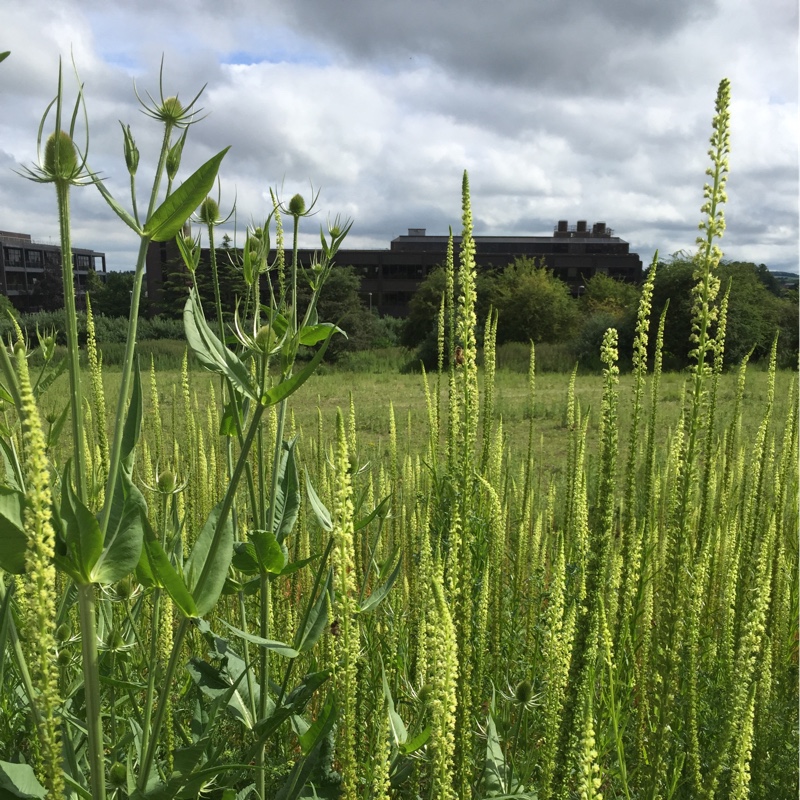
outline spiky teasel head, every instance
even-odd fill
[[[44,158],[44,168],[56,179],[69,180],[79,169],[79,162],[77,150],[71,136],[66,132],[62,130],[49,136],[45,145]]]
[[[185,104],[180,101],[177,95],[165,97],[163,87],[163,57],[159,74],[159,100],[154,99],[148,91],[146,95],[149,102],[145,102],[139,95],[134,83],[134,91],[142,107],[143,113],[152,118],[163,122],[168,129],[186,127],[200,119],[196,117],[202,109],[196,107],[197,102],[205,88],[204,85],[189,103]]]
[[[38,164],[30,168],[23,167],[21,174],[31,180],[42,183],[54,183],[61,186],[82,185],[94,182],[95,179],[86,168],[86,159],[88,151],[88,122],[86,125],[85,140],[82,151],[75,145],[76,123],[80,109],[84,110],[84,121],[86,116],[81,86],[78,92],[68,130],[62,128],[63,87],[61,65],[59,69],[57,95],[47,108],[40,122],[37,141]],[[43,142],[44,132],[50,113],[55,108],[55,118],[52,132]]]
[[[290,199],[288,206],[289,213],[294,217],[303,216],[306,212],[306,204],[302,195],[298,193]]]
[[[227,216],[223,218],[220,211],[221,193],[220,182],[218,178],[217,183],[217,195],[216,199],[209,195],[203,200],[194,216],[195,221],[209,228],[217,227],[222,225],[229,221],[235,212],[236,206],[236,200],[234,200],[231,210]]]

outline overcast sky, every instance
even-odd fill
[[[229,144],[221,173],[223,211],[237,198],[239,226],[267,215],[270,186],[286,196],[319,188],[321,217],[310,222],[303,243],[313,246],[320,221],[337,212],[355,219],[348,247],[382,247],[413,226],[437,235],[460,230],[460,186],[463,169],[469,172],[476,235],[549,235],[558,219],[604,221],[648,263],[657,248],[662,255],[695,247],[714,98],[721,77],[732,82],[732,147],[724,257],[767,264],[772,269],[798,271],[798,9],[796,0],[728,0],[721,2],[630,0],[404,0],[194,0],[192,4],[168,0],[4,0],[0,48],[12,53],[0,66],[0,229],[30,233],[36,239],[58,241],[54,189],[19,178],[14,171],[35,162],[38,121],[55,92],[59,56],[64,60],[67,97],[75,98],[72,57],[84,84],[91,134],[89,162],[121,203],[130,204],[119,120],[130,125],[142,153],[139,176],[143,204],[160,141],[159,126],[141,113],[133,90],[158,97],[158,67],[164,56],[164,93],[187,101],[206,84],[200,103],[207,117],[191,128],[184,153],[183,175]],[[133,269],[137,245],[136,237],[111,213],[94,187],[73,190],[74,245],[106,252],[109,270]]]

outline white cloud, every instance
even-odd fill
[[[687,2],[657,4],[620,0],[599,7],[587,0],[535,3],[511,0],[499,9],[474,0],[389,4],[353,0],[344,19],[339,5],[309,0],[283,4],[236,0],[223,5],[201,0],[191,6],[167,2],[121,3],[29,0],[3,11],[11,57],[0,65],[0,105],[14,111],[0,120],[0,229],[22,229],[41,239],[57,233],[51,190],[24,181],[10,171],[34,159],[40,115],[55,92],[58,57],[64,58],[68,96],[74,96],[70,49],[84,84],[91,128],[90,162],[121,202],[129,203],[119,120],[131,126],[142,153],[138,189],[144,196],[160,143],[159,128],[141,114],[131,86],[158,97],[158,69],[164,53],[164,92],[186,101],[206,82],[202,103],[207,118],[192,128],[184,157],[184,175],[226,145],[232,145],[221,172],[223,209],[237,199],[239,224],[265,216],[269,186],[310,194],[309,183],[322,188],[320,207],[355,217],[349,246],[385,246],[408,227],[426,227],[432,234],[460,226],[460,179],[464,167],[470,171],[477,234],[546,233],[560,219],[604,220],[647,261],[656,247],[663,252],[694,247],[716,84],[723,75],[731,78],[733,90],[729,226],[722,244],[727,256],[798,269],[797,8],[787,0],[699,5]],[[110,268],[130,268],[137,244],[91,188],[74,192],[77,244],[107,251]],[[314,244],[316,219],[303,241]]]

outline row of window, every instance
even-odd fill
[[[57,267],[61,264],[60,252],[53,250],[39,250],[10,247],[3,247],[4,264],[9,267],[20,267],[27,265],[36,268],[40,268],[46,265]],[[92,265],[90,256],[85,254],[74,254],[75,268],[89,270]]]

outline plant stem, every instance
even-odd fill
[[[88,733],[88,751],[87,755],[90,766],[90,784],[92,797],[96,800],[102,800],[106,797],[105,782],[105,763],[101,708],[94,594],[94,585],[80,584],[77,588],[81,630],[81,641],[86,711],[86,721]]]
[[[55,183],[59,216],[61,248],[62,275],[66,320],[66,328],[73,444],[74,468],[76,492],[82,502],[86,503],[86,474],[83,441],[83,430],[82,417],[83,411],[80,375],[79,353],[74,281],[72,262],[69,198],[69,182],[60,180]]]
[[[144,792],[147,785],[155,756],[155,752],[160,736],[160,732],[168,705],[166,698],[176,671],[184,639],[191,623],[189,618],[183,617],[176,633],[169,661],[163,679],[163,684],[147,748],[142,763],[137,784],[139,791]]]

